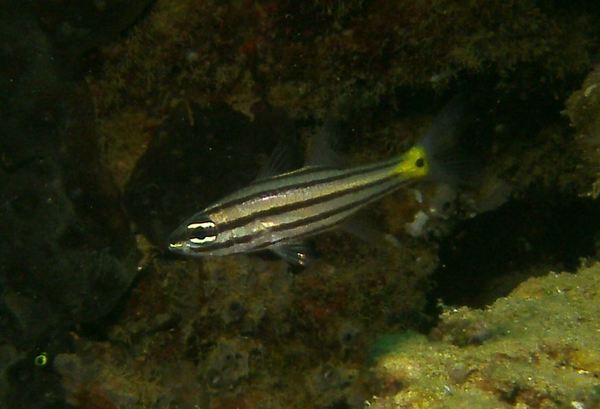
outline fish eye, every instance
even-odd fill
[[[187,226],[188,232],[189,242],[193,244],[203,244],[209,242],[215,241],[217,237],[217,231],[215,223],[209,220],[197,223],[192,223]]]
[[[425,165],[425,161],[424,158],[418,158],[415,162],[415,166],[419,168],[421,168]]]

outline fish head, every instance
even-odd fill
[[[205,213],[198,213],[179,226],[169,237],[169,242],[168,246],[169,250],[175,253],[190,256],[197,256],[210,255],[216,244],[218,244],[219,232],[215,222],[210,219]]]

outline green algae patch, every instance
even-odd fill
[[[409,331],[406,332],[387,334],[379,336],[375,342],[371,350],[371,360],[378,360],[380,357],[398,350],[402,350],[405,345],[409,345],[413,342],[415,338],[422,338],[419,334]]]
[[[600,368],[600,346],[598,342],[600,305],[600,263],[583,269],[576,274],[564,273],[550,273],[544,277],[532,278],[521,284],[508,297],[500,299],[483,311],[466,308],[450,309],[443,313],[440,324],[433,330],[429,338],[422,336],[406,336],[391,349],[379,357],[374,369],[381,386],[380,395],[369,404],[379,408],[414,407],[467,407],[471,408],[506,407],[549,408],[576,407],[587,408],[598,407],[598,376]]]

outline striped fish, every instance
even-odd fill
[[[392,159],[351,168],[340,168],[321,166],[308,166],[289,172],[257,180],[252,184],[233,193],[195,214],[175,230],[169,238],[169,249],[176,253],[191,256],[214,256],[270,250],[293,263],[303,265],[309,260],[301,244],[304,239],[335,228],[346,221],[355,213],[371,203],[403,187],[425,179],[430,179],[433,173],[438,173],[438,164],[434,162],[435,135],[431,132],[422,141],[403,154]]]

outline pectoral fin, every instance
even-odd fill
[[[280,143],[275,148],[265,163],[262,164],[256,177],[256,181],[257,180],[268,178],[284,172],[289,170],[290,156],[290,152],[288,148],[284,145]]]
[[[283,259],[292,264],[303,266],[308,265],[312,260],[312,254],[310,250],[307,245],[303,242],[289,242],[289,243],[273,245],[268,249]]]
[[[344,166],[344,160],[335,149],[338,144],[338,134],[339,132],[337,124],[332,120],[327,120],[321,127],[316,135],[309,140],[306,157],[305,166],[325,167],[334,168],[338,168]]]

